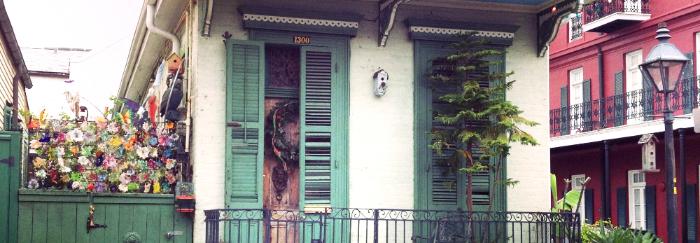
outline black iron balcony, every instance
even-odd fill
[[[480,212],[390,209],[359,209],[329,208],[320,213],[307,213],[300,211],[257,209],[229,209],[205,210],[206,236],[206,243],[230,242],[235,243],[269,243],[276,242],[295,243],[299,242],[322,243],[340,242],[357,243],[383,243],[416,242],[424,243],[475,242],[581,242],[579,213],[523,212]]]
[[[661,119],[663,108],[663,96],[652,88],[647,90],[637,90],[618,95],[607,97],[603,99],[594,100],[550,110],[550,137],[554,137],[592,131],[602,129],[645,122],[650,120]],[[671,108],[675,115],[687,114],[691,113],[693,108],[698,108],[698,96],[699,92],[696,78],[689,78],[681,81],[675,91],[670,94]]]
[[[600,32],[608,33],[631,24],[647,20],[650,18],[649,0],[596,0],[591,3],[584,6],[583,15],[584,13],[584,20],[583,31]]]

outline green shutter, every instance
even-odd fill
[[[614,104],[614,126],[620,126],[624,124],[624,119],[625,109],[624,105],[626,101],[625,102],[624,83],[624,79],[623,72],[622,71],[615,73],[614,80]]]
[[[691,185],[687,185],[683,193],[686,193],[686,197],[687,201],[686,202],[687,208],[686,213],[687,223],[686,227],[687,233],[687,242],[696,242],[697,236],[697,228],[698,206],[698,200],[697,187],[696,183]]]
[[[336,148],[332,144],[338,137],[334,135],[333,108],[333,82],[335,74],[333,67],[334,60],[332,51],[328,48],[310,47],[302,47],[302,53],[301,122],[301,140],[303,144],[300,150],[303,182],[302,191],[303,204],[305,208],[320,207],[329,207],[333,205],[332,199],[333,195],[332,189],[333,167],[337,165],[335,152]]]
[[[585,222],[591,224],[595,222],[594,213],[595,208],[594,205],[594,190],[589,188],[584,190],[584,194],[585,196],[584,200],[585,204],[585,213],[584,218],[585,216]]]
[[[694,71],[693,54],[692,52],[684,54],[689,60],[683,71],[682,81],[680,81],[681,85],[682,92],[681,94],[683,102],[683,106],[684,114],[689,114],[692,110],[695,104],[697,95],[696,90],[697,88]]]
[[[642,112],[644,120],[652,120],[653,110],[653,100],[655,97],[655,89],[652,85],[647,75],[642,74],[642,83],[643,89],[642,87],[641,103],[643,111]]]
[[[583,127],[584,131],[588,131],[592,130],[592,111],[592,104],[591,83],[591,79],[587,79],[589,80],[584,80],[582,84],[583,88],[583,98],[582,109]]]
[[[645,206],[646,230],[650,232],[656,233],[656,190],[655,186],[646,186],[645,191]]]
[[[570,126],[569,121],[570,123],[569,114],[569,109],[568,104],[569,100],[568,95],[568,85],[567,87],[566,85],[561,87],[561,97],[560,95],[561,101],[560,105],[561,107],[561,113],[560,111],[561,121],[560,125],[561,127],[561,135],[568,135],[570,130]]]
[[[226,135],[226,181],[227,207],[238,208],[262,208],[262,187],[263,137],[264,121],[263,117],[264,97],[264,43],[260,42],[233,40],[226,40],[227,56],[227,85],[226,90],[227,94]]]
[[[622,227],[626,227],[628,226],[627,221],[627,216],[628,208],[627,210],[628,202],[628,195],[627,188],[618,188],[616,193],[617,207],[617,225],[621,226]]]

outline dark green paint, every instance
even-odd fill
[[[445,56],[452,51],[448,46],[449,42],[442,42],[415,40],[414,45],[414,66],[415,70],[414,77],[414,141],[415,145],[414,166],[415,183],[414,188],[414,205],[415,209],[442,210],[466,209],[466,198],[464,194],[467,177],[461,174],[455,175],[447,172],[445,168],[436,164],[433,158],[435,155],[430,147],[431,133],[433,126],[433,115],[434,111],[433,102],[435,98],[433,93],[435,89],[427,78],[432,69],[432,60]],[[495,179],[491,172],[488,176],[475,175],[473,186],[474,191],[484,190],[488,191],[489,185]],[[504,210],[506,206],[506,197],[505,186],[497,186],[497,190],[489,193],[496,193],[493,210]],[[480,198],[475,194],[474,203],[474,210],[486,210],[489,205],[478,203],[482,201],[488,201],[488,197]],[[500,64],[489,67],[489,72],[499,72],[505,70],[504,57],[500,57]],[[504,161],[501,168],[503,178],[507,178],[506,171],[506,162]],[[449,184],[453,184],[451,189]]]
[[[13,242],[17,241],[18,214],[19,210],[17,200],[17,191],[20,185],[21,144],[21,134],[17,132],[12,132],[2,131],[0,134],[0,242]]]
[[[20,190],[19,195],[20,216],[19,229],[19,242],[49,242],[53,243],[70,242],[88,242],[92,243],[103,242],[121,242],[127,233],[134,232],[141,236],[144,242],[192,242],[192,220],[186,215],[174,212],[174,200],[172,195],[126,194],[122,196],[115,194],[94,194],[93,199],[95,207],[95,223],[106,224],[108,228],[97,228],[88,233],[86,228],[89,200],[86,193],[59,192],[39,192],[27,190]],[[165,238],[166,233],[174,230],[183,231],[183,236],[176,236],[171,241]]]

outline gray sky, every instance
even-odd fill
[[[90,116],[97,114],[96,110],[101,110],[110,104],[109,97],[116,95],[142,4],[143,0],[4,0],[5,4],[14,29],[15,34],[21,47],[64,47],[93,49],[83,60],[71,61],[71,78],[74,82],[65,86],[67,90],[80,92],[81,104],[91,109]],[[50,95],[32,95],[32,89],[28,94],[30,99],[41,99],[42,103],[65,102],[62,90]],[[36,91],[41,89],[41,83],[35,83]],[[39,113],[36,109],[32,108],[34,113]],[[49,111],[54,114],[58,113]]]

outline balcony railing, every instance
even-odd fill
[[[231,209],[205,210],[206,243],[230,242],[241,243],[269,243],[273,242],[296,243],[320,243],[343,242],[352,243],[369,242],[376,243],[405,242],[409,243],[488,242],[581,242],[579,213],[523,212],[479,212],[389,209],[349,209],[329,208],[319,213],[306,213],[299,211],[256,209]]]
[[[625,125],[641,123],[649,120],[662,119],[663,105],[663,95],[651,88],[647,90],[637,90],[618,95],[610,96],[603,99],[594,100],[550,110],[550,137],[554,137],[597,130]],[[698,96],[699,92],[696,78],[682,79],[674,92],[670,94],[670,107],[675,115],[690,114],[693,108],[698,107]]]
[[[646,14],[650,13],[649,4],[649,0],[613,0],[611,1],[607,0],[597,0],[592,3],[584,6],[584,24],[592,23],[597,20],[615,13],[641,13]]]

